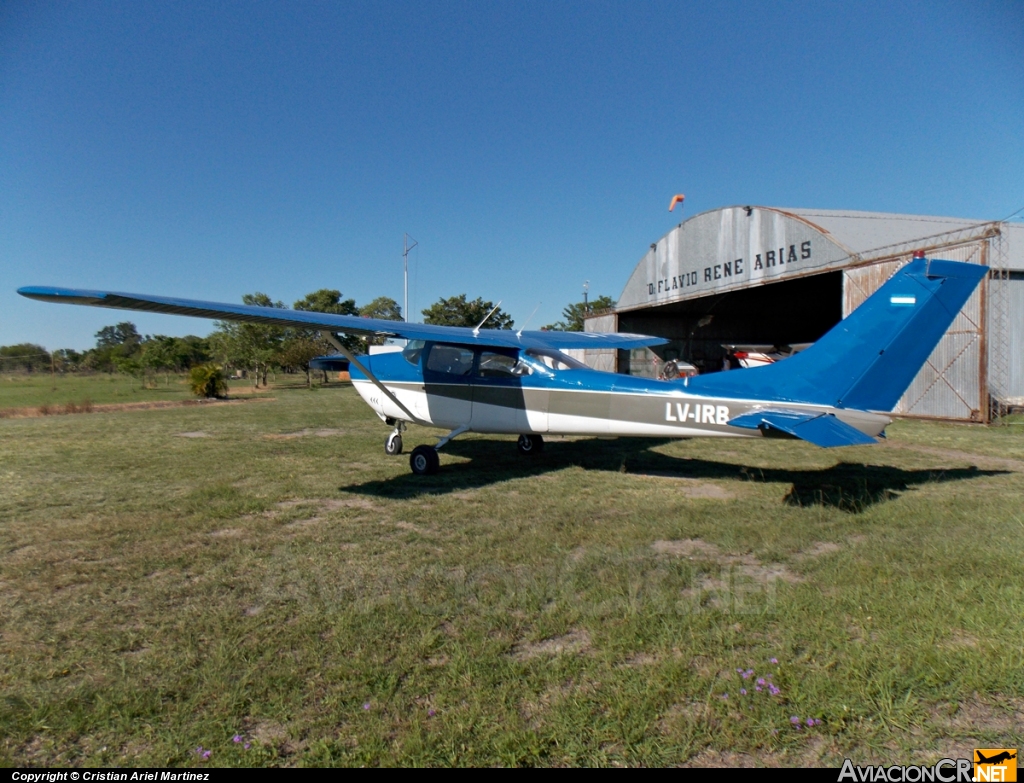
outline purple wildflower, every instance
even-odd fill
[[[766,680],[763,678],[758,678],[756,682],[757,686],[763,686],[766,684]]]
[[[729,695],[727,692],[721,695],[720,698],[724,700],[728,699]]]
[[[427,715],[428,713],[428,717],[433,717],[437,714],[436,713],[434,709],[429,709]]]
[[[747,691],[745,688],[741,688],[740,690],[740,694],[745,696],[746,694],[747,696]]]
[[[247,743],[244,743],[243,748],[246,750],[250,749],[251,745],[249,742],[245,742]]]
[[[809,717],[806,721],[807,726],[812,728],[815,724],[815,719]]]
[[[799,717],[797,716],[791,716],[790,719],[791,724],[795,725],[799,725],[801,722]]]
[[[370,710],[371,706],[370,702],[367,702],[363,704],[363,709],[366,710]]]
[[[770,658],[770,663],[773,664],[777,665],[778,663],[778,659],[774,657]]]
[[[233,742],[237,744],[242,742],[243,740],[244,739],[240,735],[236,734],[232,739]]]
[[[773,684],[769,684],[769,691],[772,696],[778,695],[782,692],[778,687]]]
[[[758,692],[762,692],[763,688],[761,687],[763,686],[757,685],[755,689]]]

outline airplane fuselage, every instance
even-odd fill
[[[359,357],[406,408],[405,412],[358,370],[352,369],[352,380],[360,395],[381,418],[482,433],[511,434],[625,436],[671,438],[716,437],[764,437],[765,431],[728,426],[728,420],[768,406],[764,400],[704,396],[690,392],[686,380],[664,381],[592,370],[580,365],[568,365],[551,356],[530,356],[527,352],[501,351],[428,342],[411,358],[408,352]],[[785,409],[818,415],[828,413],[869,436],[878,436],[891,421],[887,415],[790,401]],[[469,363],[429,367],[433,347],[453,353],[460,353]],[[521,374],[482,370],[483,363],[495,355],[509,357],[505,367],[518,369]]]

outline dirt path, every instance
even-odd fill
[[[65,415],[83,413],[97,413],[123,411],[130,411],[197,406],[216,406],[234,404],[249,401],[273,401],[275,397],[251,395],[211,400],[202,399],[171,400],[125,403],[93,404],[85,406],[77,404],[71,406],[54,404],[14,408],[0,409],[0,418],[28,418],[52,415]]]

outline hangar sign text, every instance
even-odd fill
[[[698,286],[706,283],[715,284],[719,281],[731,282],[735,278],[737,282],[752,277],[760,277],[757,272],[776,267],[783,267],[812,258],[812,240],[805,240],[798,245],[794,244],[756,253],[752,259],[739,258],[729,261],[708,266],[680,274],[666,277],[648,283],[648,295],[653,297],[666,292]]]

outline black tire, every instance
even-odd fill
[[[439,468],[439,457],[437,452],[433,447],[423,445],[415,447],[410,456],[410,467],[413,473],[417,475],[430,475],[436,473]]]
[[[391,433],[386,440],[385,445],[385,453],[392,456],[401,454],[403,450],[403,441],[400,433]]]
[[[526,435],[524,434],[519,436],[517,443],[517,448],[520,454],[525,455],[532,455],[543,451],[543,440],[541,436],[537,435]]]

